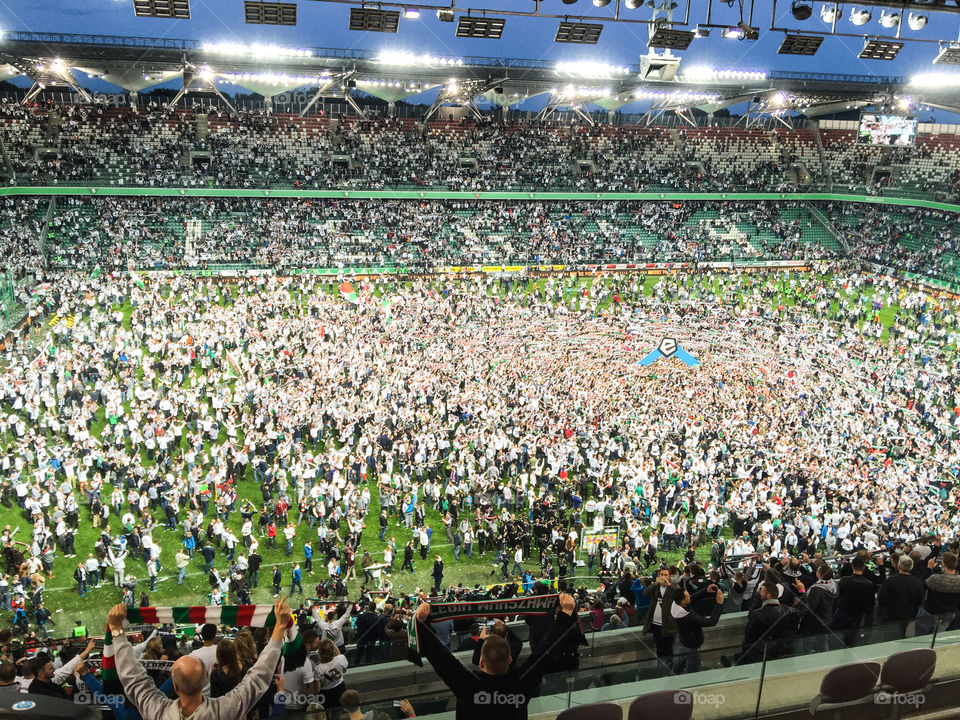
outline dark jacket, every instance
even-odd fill
[[[533,653],[522,665],[510,668],[505,674],[496,676],[470,670],[463,666],[439,640],[427,624],[418,622],[417,627],[421,653],[426,657],[436,672],[457,698],[456,720],[488,720],[494,716],[501,720],[524,720],[528,717],[527,706],[545,673],[575,668],[577,647],[586,640],[578,629],[578,616],[559,613],[544,644],[550,653]]]
[[[839,594],[835,609],[849,618],[856,618],[871,613],[875,602],[876,587],[870,580],[861,575],[854,574],[840,579],[839,584]]]
[[[44,682],[34,678],[31,682],[28,688],[28,694],[41,695],[57,698],[69,701],[69,697],[61,686],[55,684],[50,682]]]
[[[919,608],[924,598],[924,583],[914,575],[899,573],[888,578],[881,586],[878,593],[878,602],[882,620],[887,621],[907,620],[916,617]]]
[[[675,622],[678,641],[686,648],[698,649],[703,645],[704,639],[703,628],[715,626],[719,620],[722,610],[723,604],[714,602],[713,606],[709,615],[698,613],[694,608],[694,596],[691,596],[691,602],[686,611],[675,603],[671,609],[671,614]],[[703,587],[697,594],[697,600],[710,596]]]
[[[659,592],[660,585],[653,581],[644,589],[643,594],[645,598],[649,598],[651,602],[647,612],[643,630],[646,633],[651,631],[658,602],[662,605],[661,622],[662,633],[668,635],[675,635],[676,627],[671,611],[675,590],[673,586],[666,586],[663,593]]]
[[[768,643],[767,659],[779,656],[779,646],[777,642],[788,628],[789,621],[787,609],[779,604],[779,600],[770,600],[766,601],[758,608],[749,613],[742,649],[741,663],[762,661],[764,644]]]
[[[817,634],[825,631],[832,619],[837,598],[839,594],[839,586],[836,580],[831,579],[825,582],[819,581],[813,584],[802,597],[802,607],[804,611],[804,616],[802,622],[802,631],[806,634]]]
[[[960,611],[960,575],[956,574],[935,573],[926,579],[927,597],[923,604],[924,610],[933,615]]]
[[[377,642],[386,637],[382,635],[383,627],[379,622],[379,616],[369,611],[360,613],[356,618],[355,634],[356,644],[369,644]]]
[[[251,666],[249,663],[243,663],[243,667],[241,672],[235,675],[228,675],[222,671],[219,665],[215,665],[210,674],[210,697],[222,697],[235,688],[240,682]]]

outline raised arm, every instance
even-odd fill
[[[73,675],[75,670],[80,663],[84,661],[95,646],[94,640],[90,640],[84,650],[63,665],[55,671],[51,681],[55,684],[60,685],[64,683]]]
[[[219,705],[220,717],[244,717],[267,690],[273,678],[275,669],[279,660],[285,631],[291,619],[291,611],[285,600],[279,598],[275,603],[276,622],[270,640],[256,662],[237,686],[218,701]]]
[[[154,627],[150,635],[143,641],[133,646],[133,650],[134,656],[138,661],[142,659],[145,653],[147,644],[158,632],[158,628]]]
[[[108,616],[108,625],[111,632],[120,631],[114,635],[115,659],[117,673],[125,694],[143,717],[162,717],[166,709],[173,701],[164,696],[156,687],[153,680],[148,676],[144,668],[134,657],[133,649],[122,630],[122,624],[126,616],[126,606],[121,603],[113,607]]]
[[[461,688],[474,681],[474,677],[451,652],[447,647],[443,645],[432,630],[428,621],[430,609],[429,603],[423,602],[417,609],[415,621],[417,625],[417,634],[421,653],[426,656],[428,660],[444,683],[452,689]]]
[[[352,613],[353,607],[353,603],[348,603],[347,607],[343,615],[339,618],[330,624],[338,628],[342,628],[349,620]]]

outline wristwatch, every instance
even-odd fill
[[[119,637],[124,635],[124,632],[122,628],[118,629],[111,629],[111,633],[113,637]]]

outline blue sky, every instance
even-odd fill
[[[129,35],[220,41],[269,43],[287,46],[349,48],[368,50],[397,49],[421,53],[533,58],[552,61],[590,59],[616,64],[635,63],[646,50],[646,26],[606,23],[598,46],[582,46],[553,43],[557,20],[508,17],[503,37],[500,41],[454,38],[454,23],[440,23],[432,13],[422,12],[420,20],[402,20],[399,34],[349,32],[347,28],[348,6],[305,0],[297,0],[299,19],[297,27],[256,26],[243,23],[243,0],[191,0],[192,19],[183,20],[135,18],[131,0],[0,0],[0,29]],[[681,53],[683,64],[754,70],[785,70],[906,76],[938,69],[930,64],[938,49],[935,45],[908,42],[894,62],[867,61],[856,58],[863,41],[856,38],[827,38],[815,57],[781,56],[776,53],[783,34],[769,32],[769,8],[754,18],[762,34],[757,42],[725,40],[715,29],[710,38],[696,40],[689,50]],[[904,36],[957,39],[960,22],[949,14],[934,15],[925,31],[914,32],[904,28]],[[613,4],[600,10],[587,0],[581,0],[575,5],[565,5],[559,0],[543,0],[542,11],[560,13],[612,14]],[[814,3],[814,17],[800,24],[790,16],[788,0],[783,0],[778,25],[825,28],[818,14],[823,3]],[[529,0],[469,0],[474,7],[531,9],[534,4]],[[838,29],[883,31],[876,20],[880,9],[873,8],[874,19],[864,28],[855,28],[847,21],[851,3],[846,3]],[[739,12],[715,1],[715,22],[736,24]],[[706,12],[704,0],[693,0],[692,19],[702,19]],[[623,17],[649,18],[649,9],[623,10]],[[757,0],[758,8],[767,3]]]

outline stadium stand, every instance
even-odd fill
[[[695,190],[705,191],[834,189],[875,193],[896,190],[933,193],[945,198],[955,197],[960,166],[960,136],[948,134],[921,135],[913,148],[894,148],[857,144],[854,130],[779,129],[744,129],[732,126],[683,128],[458,121],[418,122],[409,118],[339,119],[246,111],[234,113],[212,108],[171,111],[154,104],[138,112],[120,108],[43,105],[26,107],[7,102],[0,109],[0,132],[17,184],[35,185],[88,183],[115,186],[301,187],[306,188],[504,190],[559,189],[593,191]],[[821,157],[814,134],[819,132],[824,150]]]

